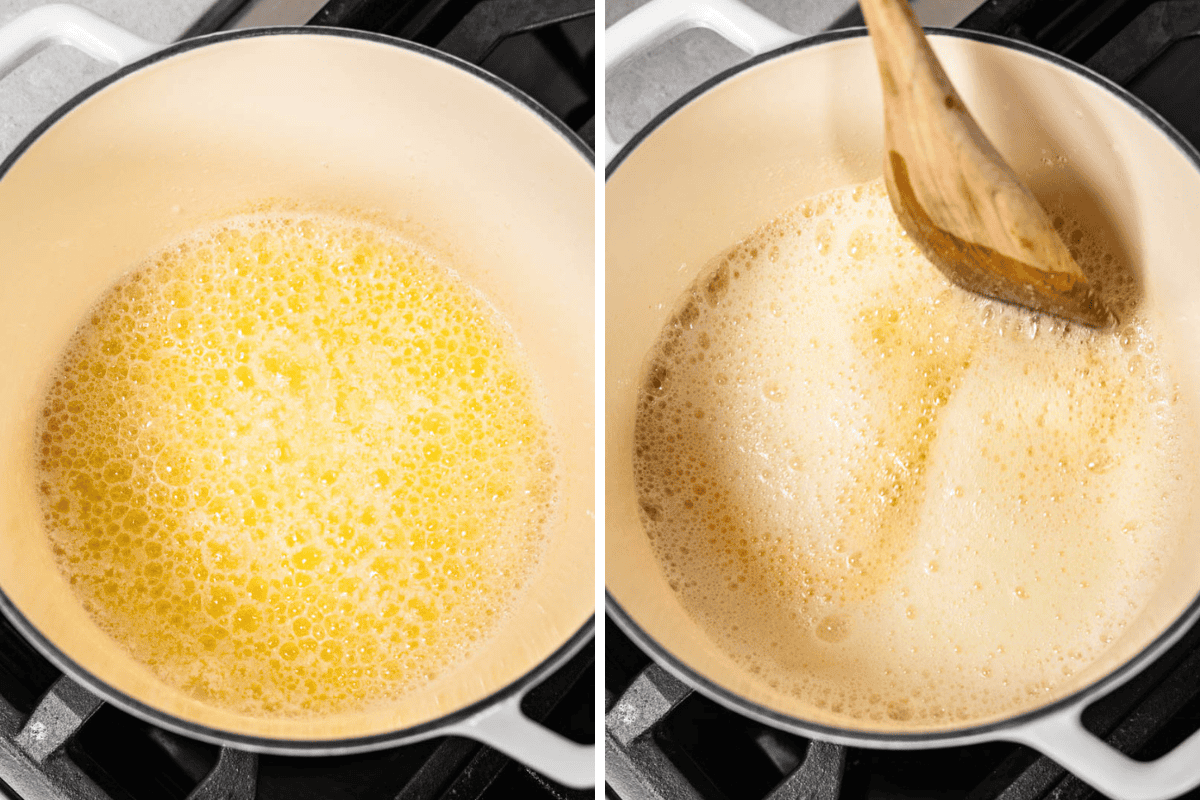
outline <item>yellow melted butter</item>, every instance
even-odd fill
[[[39,483],[50,536],[60,567],[95,620],[163,680],[214,704],[249,713],[299,716],[365,707],[420,686],[466,657],[503,619],[538,559],[555,500],[557,457],[538,386],[511,331],[482,297],[418,249],[382,229],[339,218],[270,214],[236,218],[164,251],[110,290],[75,336],[48,393],[39,426]]]

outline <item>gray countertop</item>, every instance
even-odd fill
[[[20,141],[56,108],[92,83],[113,71],[113,67],[99,63],[68,46],[51,46],[39,52],[7,76],[0,77],[0,160],[7,156]],[[148,40],[167,43],[178,38],[215,0],[75,0],[74,4],[86,8]],[[29,9],[46,4],[46,0],[0,0],[0,25],[7,23]]]

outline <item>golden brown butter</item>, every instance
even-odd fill
[[[1152,320],[1133,306],[1130,283],[1101,252],[1081,252],[1081,263],[1095,264],[1126,324],[1101,333],[979,298],[951,286],[902,233],[880,181],[823,194],[782,215],[723,256],[687,291],[648,358],[635,427],[634,471],[643,522],[666,578],[691,616],[730,657],[766,685],[841,718],[904,728],[934,727],[1006,714],[1038,704],[1098,657],[1143,608],[1178,543],[1193,484],[1187,422]],[[1072,247],[1086,248],[1086,238],[1059,217]]]

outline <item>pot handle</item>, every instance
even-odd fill
[[[1196,732],[1170,752],[1154,761],[1138,761],[1120,752],[1087,730],[1081,722],[1082,706],[1068,708],[1021,727],[1005,738],[1011,738],[1038,750],[1103,794],[1117,800],[1171,800],[1200,785],[1200,731]]]
[[[520,692],[501,701],[468,719],[444,729],[445,733],[463,736],[486,744],[562,785],[572,788],[592,788],[595,784],[596,763],[594,747],[573,742],[551,731],[523,714],[520,707],[525,692]]]
[[[614,23],[605,33],[605,71],[606,77],[627,60],[644,53],[688,29],[703,28],[711,30],[751,56],[757,55],[796,41],[801,37],[735,0],[652,0]],[[623,143],[617,144],[606,123],[604,127],[606,163],[614,158]]]
[[[69,44],[98,60],[120,67],[133,62],[161,48],[161,45],[143,39],[89,11],[69,4],[50,4],[31,9],[0,28],[0,77],[4,76],[43,48],[52,44]]]

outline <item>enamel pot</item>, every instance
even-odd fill
[[[608,613],[663,666],[706,695],[740,713],[808,737],[863,747],[901,749],[955,746],[993,740],[1020,742],[1044,753],[1110,797],[1120,800],[1162,800],[1200,785],[1200,733],[1155,762],[1138,762],[1123,755],[1082,727],[1080,714],[1091,702],[1135,676],[1188,630],[1200,615],[1200,509],[1192,509],[1181,557],[1173,558],[1146,608],[1092,665],[1020,713],[914,730],[896,724],[854,723],[778,691],[725,656],[689,616],[668,586],[640,522],[632,472],[635,406],[644,361],[683,291],[711,259],[805,197],[882,176],[882,114],[878,70],[865,29],[842,30],[803,40],[731,0],[655,0],[614,24],[606,33],[608,70],[684,28],[707,27],[747,52],[750,60],[707,82],[677,102],[620,149],[608,168],[606,187],[606,423],[605,512]],[[1200,248],[1200,155],[1152,110],[1118,86],[1063,58],[1022,43],[970,31],[930,30],[933,47],[984,131],[1039,197],[1064,198],[1086,225],[1113,243],[1139,277],[1147,299],[1162,312],[1172,364],[1191,408],[1200,408],[1200,272],[1194,264]]]
[[[526,691],[590,642],[594,607],[594,377],[594,172],[591,150],[529,98],[468,63],[427,48],[385,36],[324,28],[260,29],[213,35],[164,47],[145,42],[76,7],[52,6],[33,10],[0,30],[0,75],[45,43],[65,42],[121,67],[62,107],[36,129],[0,167],[0,359],[0,471],[5,477],[0,507],[0,607],[17,628],[66,674],[107,701],[150,722],[190,736],[248,750],[318,755],[378,749],[434,736],[463,735],[487,743],[567,786],[594,785],[594,748],[573,743],[528,720],[518,708]],[[163,683],[94,625],[56,568],[45,533],[33,480],[34,426],[46,384],[73,330],[108,286],[163,245],[221,215],[280,198],[311,206],[361,209],[375,219],[394,220],[422,244],[446,256],[465,280],[484,293],[511,325],[542,384],[562,452],[561,519],[529,584],[499,630],[462,662],[388,706],[309,719],[258,718],[217,708]]]

